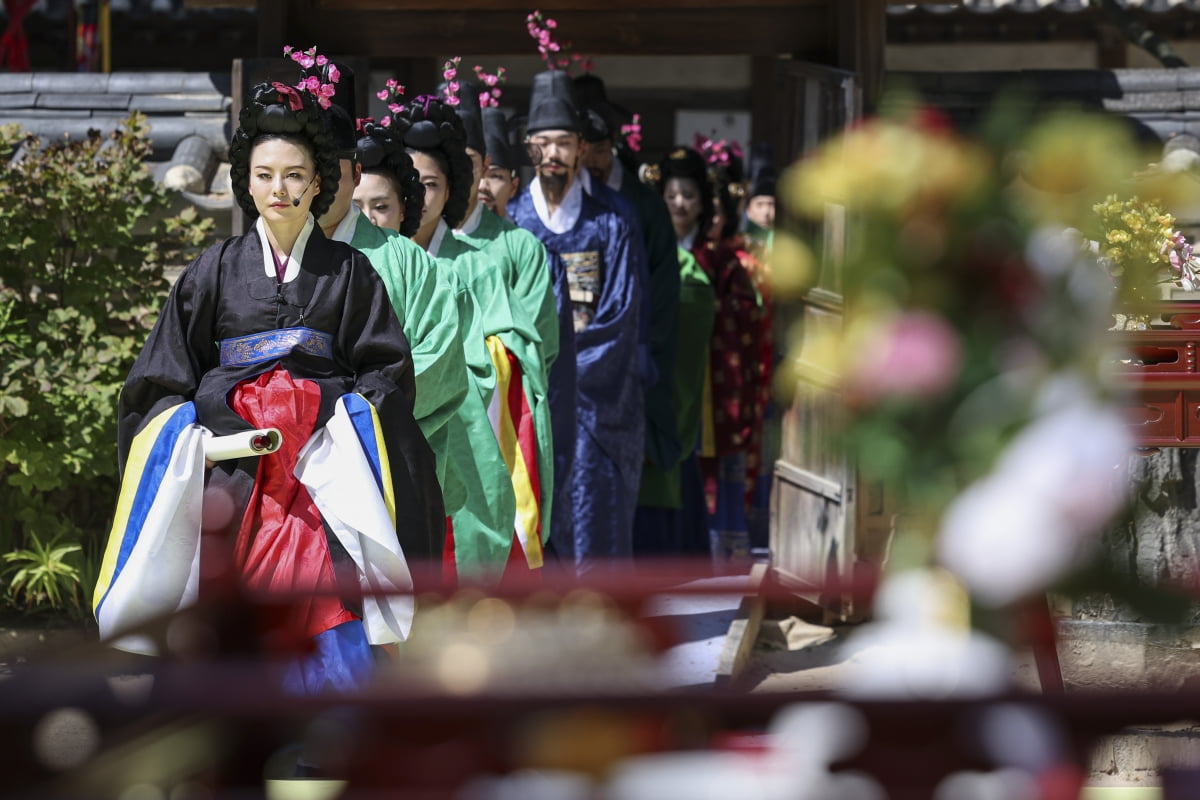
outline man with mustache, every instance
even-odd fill
[[[612,209],[585,193],[578,175],[582,165],[581,117],[571,97],[569,78],[559,70],[535,75],[525,142],[537,175],[508,208],[513,221],[532,232],[547,249],[565,331],[574,333],[574,376],[568,374],[564,347],[550,374],[550,401],[555,439],[555,494],[550,539],[559,556],[583,573],[632,555],[632,531],[644,449],[644,403],[639,365],[639,324],[644,288],[639,275],[630,228]]]

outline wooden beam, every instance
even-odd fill
[[[869,112],[875,108],[883,80],[886,33],[886,0],[845,0],[837,5],[836,31],[837,53],[836,66],[856,73],[862,90],[864,109]]]
[[[744,7],[689,11],[650,9],[642,11],[568,11],[555,15],[563,40],[572,42],[574,51],[591,55],[614,54],[662,55],[733,54],[768,55],[820,49],[826,45],[829,13],[824,5],[805,5],[784,7],[755,5]],[[523,13],[488,11],[475,13],[456,10],[385,13],[330,9],[314,5],[307,13],[293,15],[288,33],[294,41],[319,41],[324,51],[356,52],[376,56],[399,53],[412,58],[440,57],[450,53],[497,55],[535,52],[535,45],[526,33]]]
[[[450,11],[493,12],[520,15],[522,22],[532,8],[531,4],[504,0],[456,0],[450,10],[445,2],[435,0],[315,0],[315,7],[340,11],[395,12],[433,11],[442,12]],[[646,0],[542,0],[534,5],[543,12],[553,12],[557,21],[557,12],[610,12],[616,10],[638,11],[648,7]],[[740,10],[747,4],[738,0],[654,0],[652,7],[657,10]],[[828,6],[830,0],[754,0],[753,5],[761,7],[790,8],[797,6]]]
[[[254,9],[258,7],[257,0],[183,0],[183,9],[225,9],[229,8],[238,9]]]

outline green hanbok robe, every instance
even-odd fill
[[[452,480],[461,482],[464,494],[462,504],[449,514],[452,521],[454,549],[454,565],[459,575],[495,580],[501,577],[512,547],[516,514],[516,501],[509,473],[488,413],[495,382],[493,363],[485,341],[487,306],[478,303],[475,292],[481,288],[474,276],[487,274],[490,258],[453,235],[445,224],[441,222],[430,245],[430,254],[454,284],[459,318],[459,338],[465,361],[469,391],[448,425],[449,465]]]
[[[539,495],[537,502],[542,543],[549,539],[554,479],[553,441],[549,406],[547,398],[549,370],[558,354],[560,324],[545,247],[533,234],[498,216],[480,202],[454,236],[488,257],[465,260],[455,269],[460,278],[470,284],[479,310],[479,333],[483,336],[496,335],[521,364],[522,386],[535,425]]]
[[[695,452],[701,429],[704,387],[709,359],[709,345],[715,320],[716,296],[711,281],[692,253],[678,247],[680,274],[678,314],[678,341],[694,345],[679,348],[675,362],[673,377],[673,408],[677,427],[676,434],[683,447],[677,459],[663,469],[648,461],[643,467],[638,506],[674,509],[682,508],[680,464]]]
[[[414,416],[436,457],[438,483],[442,487],[447,514],[462,505],[463,488],[448,472],[449,446],[447,426],[467,396],[469,388],[465,360],[459,333],[460,324],[456,288],[451,278],[421,247],[405,237],[374,225],[355,205],[330,238],[348,243],[365,255],[381,278],[411,348],[416,382]]]

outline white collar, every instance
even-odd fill
[[[550,215],[541,184],[540,177],[536,177],[530,184],[530,191],[535,210],[543,224],[553,233],[562,234],[574,228],[581,213],[583,190],[579,179],[573,180],[565,196],[553,216]]]
[[[606,181],[606,185],[613,190],[619,192],[622,186],[624,171],[622,165],[614,156],[609,175]]]
[[[450,230],[444,219],[439,218],[438,223],[429,245],[426,251],[433,257],[437,257],[445,237]]]
[[[680,239],[678,241],[678,246],[690,252],[693,247],[699,231],[698,223],[690,229],[691,230]]]
[[[469,236],[473,234],[478,228],[481,222],[484,205],[477,197],[474,209],[455,232]]]
[[[333,240],[349,244],[353,239],[359,219],[362,215],[361,209],[357,205],[352,203],[346,214],[335,229],[329,238]]]
[[[282,282],[288,283],[295,279],[298,274],[307,244],[315,224],[314,216],[309,214],[303,227],[289,255]],[[266,233],[265,223],[260,215],[255,224],[263,251],[264,272],[268,277],[275,278],[277,274],[272,248]]]
[[[585,167],[580,169],[577,176],[577,180],[582,184],[583,190],[585,192],[590,196],[594,196],[594,192],[593,188],[591,174]]]

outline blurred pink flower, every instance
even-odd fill
[[[935,396],[947,390],[958,376],[962,355],[962,346],[958,335],[940,316],[924,311],[910,311],[894,316],[875,328],[860,352],[852,354],[847,365],[846,385],[849,399],[859,405],[870,405],[889,398],[915,398]]]

